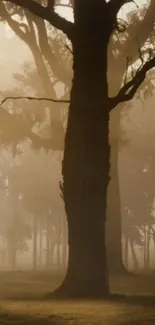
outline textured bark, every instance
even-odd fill
[[[63,163],[64,193],[65,208],[67,214],[68,228],[69,256],[67,273],[63,283],[59,290],[61,297],[63,294],[72,297],[100,297],[107,296],[109,292],[106,259],[105,234],[106,210],[107,188],[109,180],[110,162],[109,164],[110,152],[108,136],[109,125],[108,94],[107,79],[106,75],[107,71],[107,51],[108,37],[106,32],[101,43],[100,34],[100,29],[92,32],[86,33],[87,29],[79,29],[74,42],[73,47],[74,61],[73,65],[74,75],[66,136],[65,141],[65,150]]]

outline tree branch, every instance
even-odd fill
[[[13,31],[14,31],[19,38],[26,42],[28,41],[28,39],[29,33],[28,28],[26,24],[22,24],[13,19],[9,13],[7,11],[3,3],[1,3],[0,14],[1,18],[5,20]],[[24,26],[25,31],[24,31],[20,28],[23,28]]]
[[[73,39],[74,29],[74,25],[73,23],[68,21],[60,16],[50,7],[50,11],[48,6],[45,7],[32,0],[5,0],[5,2],[10,2],[18,6],[20,6],[24,8],[24,9],[28,9],[30,12],[47,21],[56,28],[60,30],[66,34],[71,41]]]
[[[7,96],[9,97],[5,97],[0,103],[0,107],[1,106],[6,102],[9,100],[19,100],[23,99],[28,100],[45,101],[56,103],[70,103],[70,100],[59,100],[51,98],[42,97],[26,96],[13,96],[15,97]]]
[[[119,92],[117,96],[109,99],[110,109],[111,110],[118,104],[122,102],[125,102],[130,100],[133,99],[134,96],[136,92],[144,80],[148,71],[155,67],[155,57],[153,57],[153,58],[146,62],[144,64],[140,69],[138,69],[134,77],[123,86],[122,87]]]
[[[123,5],[128,4],[132,2],[135,3],[135,1],[133,0],[111,0],[108,4],[109,8],[115,16],[116,16],[119,11]]]

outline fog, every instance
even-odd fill
[[[22,130],[13,130],[9,129],[4,131],[5,127],[14,127],[6,123],[2,131],[1,141],[5,141],[1,148],[0,169],[0,182],[1,186],[0,205],[0,270],[16,270],[49,269],[65,271],[67,267],[68,250],[66,217],[59,184],[61,180],[61,166],[63,150],[64,133],[60,134],[57,128],[54,137],[56,151],[41,148],[37,148],[37,143],[23,138]],[[135,98],[130,104],[130,109],[126,108],[121,120],[122,129],[125,134],[125,144],[120,148],[119,157],[119,181],[121,200],[122,225],[122,247],[124,264],[129,269],[155,268],[154,249],[155,236],[154,231],[154,201],[155,197],[154,174],[155,159],[154,150],[154,125],[155,115],[154,104],[155,98],[153,92],[143,102]],[[0,40],[2,45],[0,65],[1,69],[0,87],[1,91],[1,101],[7,94],[12,95],[20,92],[22,95],[41,94],[41,86],[32,53],[26,44],[17,37],[6,24],[0,23]],[[48,104],[44,102],[45,114],[41,103],[22,101],[9,101],[4,104],[5,109],[14,109],[29,114],[30,108],[37,115],[34,129],[42,134],[45,139],[49,136],[49,121]],[[55,91],[61,97],[64,93],[63,85],[56,81]],[[52,106],[54,118],[59,118],[60,106],[57,104]],[[12,131],[14,139],[11,144]],[[114,138],[117,136],[114,130]],[[20,136],[23,141],[19,142]]]

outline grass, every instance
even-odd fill
[[[62,279],[60,275],[55,276],[48,272],[39,272],[35,273],[29,272],[0,272],[0,325],[11,325],[15,324],[22,325],[47,325],[45,324],[54,325],[128,325],[155,325],[155,298],[152,296],[155,295],[155,275],[144,276],[144,275],[132,277],[112,277],[111,282],[111,291],[128,295],[126,299],[122,300],[104,301],[49,301],[42,299],[46,293],[53,290],[61,283]]]

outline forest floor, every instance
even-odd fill
[[[51,272],[39,272],[35,273],[29,272],[0,272],[0,325],[48,325],[122,325],[155,325],[155,274],[135,276],[113,277],[111,279],[111,293],[118,293],[127,295],[127,297],[121,300],[101,301],[51,301],[43,299],[44,295],[50,291],[54,290],[62,281],[62,276],[51,275]]]

